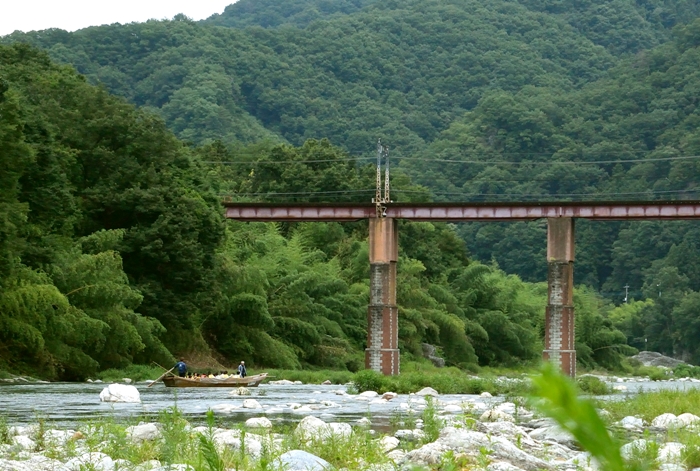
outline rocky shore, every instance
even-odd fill
[[[353,400],[368,402],[385,401],[396,405],[398,430],[384,436],[371,429],[371,416],[350,424],[317,417],[319,407],[311,397],[308,404],[288,404],[289,408],[303,417],[294,428],[284,434],[274,432],[273,422],[264,415],[269,412],[254,399],[238,399],[244,403],[238,407],[260,410],[260,415],[247,419],[244,424],[193,426],[180,417],[181,433],[175,445],[193,450],[201,446],[203,436],[211,442],[221,457],[242,456],[247,466],[235,469],[254,469],[264,459],[267,469],[291,471],[318,471],[336,469],[383,471],[443,468],[446,463],[491,471],[577,470],[595,471],[598,467],[588,454],[579,449],[573,439],[548,419],[539,417],[520,403],[490,401],[489,394],[463,401],[441,400],[440,393],[430,388],[426,388],[413,395],[370,392],[350,396],[340,389],[337,393]],[[167,462],[154,459],[166,445],[173,445],[173,423],[158,421],[129,426],[89,424],[79,430],[48,428],[44,423],[0,429],[0,471],[46,471],[189,470],[210,469],[198,466],[194,454]],[[641,417],[626,417],[611,425],[630,439],[622,448],[623,457],[653,453],[661,471],[682,471],[688,468],[683,463],[684,444],[676,441],[652,440],[652,436],[666,436],[665,431],[672,429],[697,431],[700,418],[688,412],[680,415],[662,414],[647,424]],[[329,445],[358,455],[357,461],[342,467],[335,467],[321,456],[327,455]],[[227,414],[223,407],[214,412],[219,416]],[[322,404],[329,409],[334,404]]]

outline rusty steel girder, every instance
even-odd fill
[[[654,201],[650,202],[537,202],[515,203],[393,203],[387,204],[386,217],[420,221],[488,221],[527,220],[562,217],[601,220],[690,219],[700,218],[700,201]],[[225,203],[227,218],[245,221],[353,221],[377,217],[374,204],[350,203],[324,204],[315,203]]]

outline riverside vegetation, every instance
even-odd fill
[[[70,33],[59,30],[13,34],[0,39],[0,369],[50,379],[79,380],[133,365],[172,364],[174,353],[208,365],[239,363],[286,370],[329,369],[352,372],[362,369],[369,281],[366,224],[248,224],[224,221],[220,201],[369,201],[375,170],[366,160],[379,135],[392,147],[392,186],[396,201],[507,199],[639,199],[696,197],[699,147],[697,98],[700,25],[697,2],[597,0],[573,4],[524,0],[379,2],[370,0],[281,2],[241,0],[219,15],[198,23],[179,15],[174,20],[96,27]],[[476,373],[482,367],[525,368],[540,356],[546,303],[544,225],[538,222],[505,225],[401,223],[398,299],[402,361],[420,361],[423,343],[434,344],[449,366]],[[624,356],[644,347],[699,362],[698,325],[694,320],[700,301],[700,271],[696,222],[577,223],[576,346],[583,368],[625,369]],[[629,304],[620,304],[626,283],[631,286]]]
[[[264,470],[297,471],[322,468],[320,463],[328,463],[329,469],[366,470],[442,470],[480,469],[494,471],[507,468],[512,471],[544,469],[621,471],[671,469],[680,471],[700,465],[700,444],[696,428],[700,418],[694,415],[688,423],[662,424],[654,413],[697,410],[700,393],[668,391],[638,395],[623,401],[601,402],[597,411],[592,402],[579,398],[573,382],[545,367],[543,373],[533,379],[533,392],[528,400],[513,395],[512,402],[485,403],[471,398],[459,404],[441,400],[441,396],[398,396],[391,401],[404,402],[409,407],[398,407],[387,436],[370,430],[371,414],[354,424],[328,424],[311,416],[304,417],[297,425],[275,425],[264,417],[254,417],[239,425],[209,411],[203,425],[190,424],[175,405],[156,416],[146,415],[123,422],[112,419],[86,421],[75,430],[55,430],[42,418],[29,427],[11,427],[0,417],[0,467],[16,470],[115,470],[184,469],[198,471],[234,469],[242,471]],[[630,419],[639,422],[630,427]]]

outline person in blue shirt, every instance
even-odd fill
[[[243,361],[242,360],[240,364],[238,367],[238,372],[241,378],[242,378],[246,377],[247,373],[246,371],[245,362]]]
[[[187,367],[185,363],[183,358],[180,358],[179,362],[175,365],[178,371],[178,375],[181,377],[185,377],[187,372]]]

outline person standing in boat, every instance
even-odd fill
[[[186,363],[185,363],[183,358],[180,358],[179,362],[175,364],[175,368],[177,368],[179,377],[185,377],[187,372],[187,368]]]
[[[238,373],[241,378],[242,378],[246,377],[247,373],[244,360],[243,362],[242,360],[240,364],[238,367]]]

